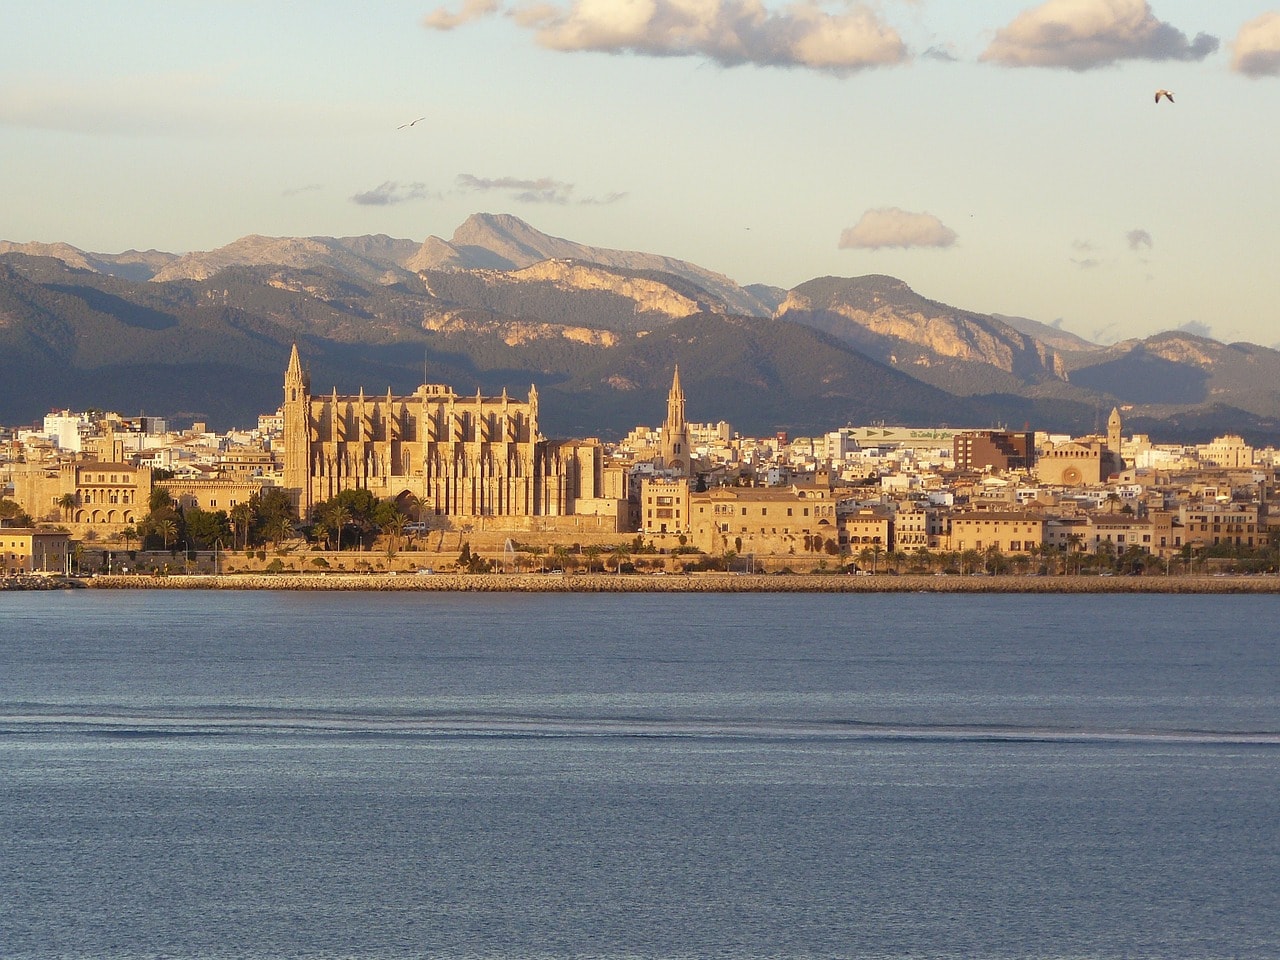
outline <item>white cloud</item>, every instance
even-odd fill
[[[864,249],[930,247],[943,248],[952,246],[957,238],[956,233],[947,227],[934,215],[927,213],[914,213],[895,208],[866,210],[856,225],[843,231],[838,244],[839,249]]]
[[[394,181],[386,181],[374,189],[353,195],[350,200],[358,205],[379,206],[387,206],[417,200],[426,199],[429,195],[424,183],[401,184]]]
[[[1280,12],[1267,12],[1243,24],[1232,46],[1233,52],[1231,66],[1233,70],[1251,77],[1280,76]]]
[[[840,3],[833,12],[826,0],[797,0],[778,12],[771,11],[759,0],[573,0],[569,5],[542,3],[516,8],[510,15],[518,25],[535,31],[538,44],[553,50],[629,53],[651,56],[699,56],[728,67],[745,64],[806,68],[844,74],[871,67],[901,64],[910,58],[901,36],[864,3]],[[438,11],[444,23],[455,19]]]
[[[498,11],[499,7],[498,0],[465,0],[457,13],[453,13],[443,6],[424,17],[423,25],[429,28],[444,31],[451,30],[477,19],[490,15]]]
[[[1122,60],[1200,60],[1217,50],[1219,42],[1216,37],[1201,33],[1192,41],[1174,26],[1156,19],[1147,0],[1046,0],[1038,6],[1021,13],[1007,26],[1001,29],[979,59],[1009,67],[1062,67],[1079,71],[1109,65]]]

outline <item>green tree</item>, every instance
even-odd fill
[[[609,558],[613,565],[615,573],[621,573],[623,565],[628,559],[630,554],[626,546],[621,544],[614,547],[610,553]]]
[[[248,550],[251,529],[254,519],[254,507],[250,501],[246,501],[237,504],[231,508],[229,519],[237,541],[243,541],[243,547]]]
[[[168,549],[170,543],[178,541],[185,537],[185,520],[182,512],[173,499],[168,489],[162,486],[153,487],[148,500],[149,511],[138,527],[143,549]]]
[[[7,521],[10,525],[20,527],[29,527],[33,525],[32,518],[15,501],[7,499],[0,499],[0,520]]]
[[[212,549],[215,543],[220,540],[227,542],[231,537],[231,526],[226,511],[207,511],[194,507],[185,512],[187,544],[197,549]]]
[[[267,529],[267,533],[273,544],[278,547],[282,541],[291,537],[294,535],[294,522],[291,516],[282,516],[273,521],[272,526]]]
[[[178,526],[175,520],[171,518],[163,518],[153,522],[154,531],[161,538],[164,549],[168,549],[170,543],[175,541],[178,533]]]
[[[154,486],[149,495],[149,513],[153,515],[167,508],[174,508],[175,504],[171,494],[167,487],[160,486]]]
[[[263,544],[269,541],[278,544],[281,539],[292,535],[292,524],[296,516],[291,498],[283,489],[272,487],[268,487],[258,493],[253,494],[248,501],[252,515],[247,544]]]
[[[406,521],[405,515],[399,512],[393,501],[384,501],[384,505],[388,506],[390,509],[379,514],[381,532],[388,538],[388,552],[393,556],[398,549],[403,526]]]
[[[341,551],[342,532],[352,521],[352,515],[350,509],[344,504],[335,498],[317,506],[316,513],[318,521],[325,529],[333,534],[333,541],[336,545],[336,550]]]

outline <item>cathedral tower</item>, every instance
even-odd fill
[[[692,459],[689,445],[688,430],[685,414],[685,398],[680,382],[678,364],[674,372],[673,383],[668,396],[666,419],[662,428],[662,442],[661,453],[662,465],[666,470],[678,472],[682,476],[691,476]]]
[[[309,442],[311,433],[310,414],[310,378],[302,366],[297,346],[294,343],[284,379],[284,399],[283,410],[284,432],[284,462],[283,485],[295,498],[295,508],[301,518],[306,518],[310,510],[309,459]]]

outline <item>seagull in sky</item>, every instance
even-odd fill
[[[399,125],[396,129],[403,129],[407,127],[411,127],[422,120],[427,119],[424,117],[420,117],[412,121]]]
[[[1154,97],[1156,105],[1159,103],[1162,97],[1166,98],[1170,103],[1174,103],[1173,93],[1163,88],[1156,91]]]

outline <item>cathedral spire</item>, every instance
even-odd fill
[[[685,415],[685,398],[680,382],[678,364],[674,372],[672,386],[668,396],[666,419],[661,432],[661,458],[666,469],[688,476],[691,464],[689,449],[688,430]]]
[[[309,377],[302,366],[298,349],[294,342],[284,380],[286,400],[295,401],[309,392],[310,384]]]
[[[680,382],[678,365],[674,369],[673,382],[668,396],[667,409],[667,415],[665,427],[675,432],[684,432],[686,423],[685,418],[685,397]]]

